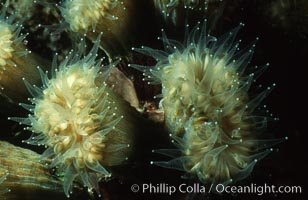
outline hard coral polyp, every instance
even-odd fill
[[[63,184],[57,177],[51,174],[49,169],[46,164],[51,162],[47,159],[41,159],[39,154],[28,149],[18,147],[8,143],[9,142],[0,141],[0,199],[11,200],[21,199],[28,200],[36,200],[41,199],[42,196],[45,196],[45,199],[61,199],[66,198],[62,191]]]
[[[153,0],[156,8],[160,11],[162,16],[163,16],[165,21],[171,20],[174,25],[175,23],[175,25],[179,23],[182,16],[184,12],[183,9],[188,9],[196,13],[198,12],[196,11],[206,11],[209,3],[213,2],[224,1],[222,0]]]
[[[50,80],[45,72],[39,69],[41,76],[43,87],[32,86],[25,80],[26,85],[33,96],[32,105],[20,104],[32,113],[28,118],[10,118],[31,127],[27,128],[32,131],[33,135],[27,141],[27,143],[37,145],[43,145],[49,148],[41,155],[52,159],[51,167],[57,167],[57,171],[64,174],[64,191],[68,197],[72,189],[74,180],[81,182],[85,186],[93,188],[100,194],[98,183],[100,179],[108,179],[111,175],[110,167],[123,163],[128,157],[132,147],[133,133],[133,124],[129,109],[128,103],[121,99],[108,87],[105,81],[114,65],[102,67],[101,62],[96,60],[99,41],[96,41],[95,45],[90,53],[83,58],[80,58],[80,54],[72,52],[60,65],[59,67],[53,66],[52,77]]]
[[[132,43],[136,40],[136,36],[139,32],[137,31],[138,13],[142,8],[144,0],[66,0],[62,5],[62,14],[72,31],[84,34],[94,42],[99,34],[103,33],[103,35],[100,46],[109,57],[110,60],[113,60],[120,56],[127,54]]]
[[[153,67],[131,65],[144,73],[146,82],[154,84],[162,83],[162,98],[160,103],[165,113],[165,123],[178,150],[155,150],[153,151],[174,157],[171,161],[152,162],[163,167],[181,169],[191,175],[197,176],[202,181],[217,183],[228,183],[245,178],[250,174],[257,161],[273,150],[268,147],[282,140],[260,140],[257,136],[266,126],[268,120],[267,116],[256,116],[255,110],[274,87],[269,87],[253,98],[249,98],[248,91],[252,83],[268,65],[255,69],[252,73],[245,74],[246,68],[250,61],[255,47],[254,43],[245,50],[239,50],[239,42],[233,42],[242,24],[219,38],[208,35],[206,31],[206,21],[203,26],[198,25],[190,32],[185,40],[184,44],[167,38],[164,33],[162,39],[166,51],[157,50],[146,47],[135,50],[154,57],[158,63]]]
[[[46,65],[46,61],[30,51],[26,49],[26,48],[23,42],[26,36],[20,33],[22,28],[20,24],[14,22],[14,15],[7,17],[5,16],[6,12],[6,8],[5,5],[1,11],[0,20],[0,90],[0,95],[6,97],[9,101],[13,101],[17,102],[21,101],[29,96],[28,92],[23,83],[22,78],[27,78],[31,84],[36,84],[39,82],[40,78],[39,74],[37,70],[37,66],[42,66]]]

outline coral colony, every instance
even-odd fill
[[[134,49],[126,39],[132,36],[125,28],[129,25],[128,21],[132,16],[132,9],[139,1],[101,0],[67,0],[55,5],[48,0],[38,1],[39,5],[48,11],[44,19],[51,14],[60,21],[58,30],[80,37],[78,49],[55,53],[52,61],[41,57],[27,49],[26,33],[23,33],[23,25],[32,26],[33,22],[27,24],[27,20],[32,20],[36,10],[22,21],[18,22],[18,13],[28,9],[27,4],[18,4],[21,0],[3,2],[0,18],[0,93],[6,103],[18,104],[28,112],[28,116],[9,116],[8,119],[17,122],[24,127],[23,133],[32,132],[32,136],[24,142],[28,144],[46,147],[41,155],[35,152],[0,141],[0,195],[9,199],[14,192],[31,190],[34,199],[35,191],[43,191],[50,195],[61,195],[72,196],[73,191],[86,187],[90,193],[94,192],[99,196],[104,195],[99,183],[119,178],[114,172],[115,166],[130,165],[136,151],[134,149],[138,144],[138,131],[144,121],[151,121],[143,113],[132,83],[117,67],[122,58],[127,58],[130,53],[141,53],[155,60],[155,66],[149,66],[131,61],[125,66],[126,70],[137,69],[136,73],[143,74],[145,83],[161,86],[161,93],[154,97],[159,100],[159,110],[163,115],[160,121],[151,124],[163,127],[173,144],[170,148],[153,150],[153,152],[169,156],[171,160],[163,161],[157,160],[150,163],[165,168],[182,170],[187,178],[196,179],[201,183],[230,184],[248,177],[252,172],[256,163],[273,151],[272,147],[283,139],[266,140],[258,134],[265,130],[269,117],[265,115],[259,115],[256,110],[275,85],[271,85],[258,95],[251,95],[251,85],[269,65],[252,68],[250,64],[255,47],[255,42],[242,50],[239,49],[241,40],[237,38],[238,31],[244,26],[242,23],[224,35],[216,37],[209,35],[207,28],[207,20],[201,18],[197,24],[185,27],[185,38],[182,42],[169,38],[163,29],[159,42],[163,44],[164,49],[148,46]],[[158,9],[164,19],[171,17],[175,21],[179,7],[191,10],[205,8],[213,1],[201,0],[173,0],[169,1],[157,0],[148,0],[154,11]],[[103,59],[104,52],[108,57],[108,62]],[[36,5],[37,1],[28,1]],[[11,156],[6,156],[6,152],[10,152]],[[13,164],[18,161],[19,166]]]

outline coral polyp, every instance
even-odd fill
[[[38,1],[32,0],[9,0],[5,1],[5,6],[9,7],[8,12],[13,15],[15,15],[16,18],[20,20],[26,20],[30,19],[33,15],[34,14],[37,2]]]
[[[99,34],[103,32],[103,35],[100,46],[111,59],[114,59],[120,55],[126,54],[129,49],[130,43],[134,40],[135,36],[133,32],[136,12],[136,8],[140,6],[136,1],[126,0],[121,1],[119,0],[66,0],[61,6],[62,15],[72,31],[84,35],[93,41],[95,41]]]
[[[55,176],[51,174],[46,164],[50,162],[48,159],[42,160],[39,154],[31,150],[15,146],[7,142],[0,141],[0,149],[1,147],[0,156],[0,195],[1,199],[9,200],[16,199],[29,199],[33,200],[40,199],[42,194],[48,199],[61,199],[66,198],[62,191],[63,186],[62,181]]]
[[[11,101],[20,101],[24,98],[28,96],[28,92],[23,83],[22,78],[25,77],[33,84],[38,82],[39,78],[39,75],[36,69],[37,66],[43,65],[47,63],[41,58],[27,50],[23,42],[27,34],[21,34],[22,25],[13,22],[15,16],[5,17],[6,11],[6,7],[4,6],[1,11],[0,20],[0,85],[1,89],[0,94],[6,98]],[[12,89],[11,85],[15,85],[14,89]]]
[[[8,175],[8,171],[6,170],[1,170],[0,173],[0,185],[6,180]],[[6,188],[2,189],[4,188],[0,189],[0,195],[2,195],[10,191],[9,190],[9,189]]]
[[[221,0],[154,0],[155,7],[160,11],[166,21],[169,19],[171,19],[174,24],[176,24],[178,19],[177,18],[182,8],[188,9],[191,10],[206,10],[209,3],[212,2],[219,1],[223,1]]]
[[[267,116],[256,116],[255,110],[273,87],[269,87],[255,97],[249,98],[248,91],[252,83],[268,66],[257,67],[253,70],[246,68],[250,61],[255,47],[254,43],[246,49],[239,51],[240,41],[234,42],[237,34],[243,23],[218,39],[207,34],[205,22],[203,26],[197,25],[188,35],[185,39],[184,44],[174,40],[168,39],[164,33],[161,39],[164,43],[165,51],[143,47],[135,50],[155,58],[157,63],[154,67],[135,65],[131,65],[144,73],[145,79],[150,84],[162,84],[162,97],[160,104],[165,114],[165,124],[178,150],[160,149],[155,151],[175,158],[169,161],[152,162],[158,165],[169,168],[174,168],[183,170],[205,182],[222,183],[228,183],[245,178],[250,174],[257,161],[273,150],[268,147],[282,140],[260,140],[257,136],[266,126],[268,120]]]
[[[89,54],[82,59],[78,52],[70,54],[57,68],[54,63],[51,80],[48,75],[39,69],[43,85],[42,87],[31,85],[25,80],[26,85],[33,96],[32,105],[22,104],[20,105],[32,112],[28,118],[11,118],[11,119],[30,126],[27,128],[34,133],[26,142],[30,144],[47,146],[49,148],[43,153],[42,157],[47,157],[52,159],[51,167],[57,167],[57,171],[64,174],[64,192],[68,197],[72,189],[74,180],[81,182],[85,187],[94,188],[100,195],[98,184],[99,179],[108,179],[111,175],[110,167],[120,164],[127,160],[132,148],[133,131],[133,123],[130,116],[128,103],[121,99],[108,87],[105,81],[114,65],[102,67],[101,60],[96,61],[98,46],[98,40]]]
[[[86,32],[89,30],[95,30],[97,25],[100,21],[104,19],[115,20],[118,18],[109,12],[120,2],[117,0],[100,0],[96,1],[92,0],[88,1],[82,0],[67,0],[64,4],[64,17],[69,24],[72,30],[76,32]]]
[[[11,54],[13,50],[11,46],[12,40],[13,35],[8,27],[2,24],[0,26],[2,28],[2,32],[0,33],[1,43],[1,47],[2,54],[1,52],[0,62],[1,66],[5,65],[6,64],[6,60],[11,57]]]

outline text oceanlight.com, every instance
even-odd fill
[[[252,182],[252,184],[244,186],[225,186],[222,184],[217,184],[215,187],[215,192],[220,193],[225,193],[236,194],[234,193],[243,194],[255,194],[259,195],[270,194],[293,194],[291,193],[297,194],[301,194],[302,190],[301,186],[281,186],[269,185],[265,183],[264,185],[260,185],[254,184]]]
[[[259,185],[252,183],[249,185],[242,186],[236,185],[231,185],[225,186],[227,185],[219,184],[203,185],[198,183],[190,184],[186,184],[184,183],[177,186],[171,185],[164,183],[156,184],[148,183],[146,184],[134,184],[131,186],[131,190],[136,193],[139,192],[143,193],[156,194],[166,194],[171,195],[177,192],[182,193],[197,193],[195,194],[209,193],[213,192],[214,193],[238,194],[255,194],[259,195],[270,194],[302,194],[302,186],[278,186],[265,184]]]

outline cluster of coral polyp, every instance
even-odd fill
[[[268,66],[252,68],[249,66],[255,47],[254,43],[242,50],[239,49],[241,40],[237,40],[237,34],[243,23],[219,38],[208,35],[206,19],[203,24],[199,22],[190,32],[187,24],[185,41],[181,42],[167,38],[165,31],[159,39],[163,42],[164,50],[156,49],[149,47],[131,48],[138,35],[133,34],[136,27],[131,22],[137,19],[135,12],[141,0],[87,0],[65,0],[59,5],[53,6],[46,0],[39,3],[45,6],[44,19],[54,16],[59,21],[58,29],[49,37],[53,39],[59,32],[63,31],[73,38],[71,46],[78,46],[78,50],[59,50],[61,55],[55,54],[53,61],[47,61],[26,49],[26,34],[21,34],[23,27],[17,23],[13,17],[5,17],[7,7],[3,5],[0,17],[0,77],[1,95],[12,103],[17,103],[31,113],[26,116],[8,118],[26,126],[25,131],[32,132],[32,136],[24,142],[28,144],[46,147],[40,158],[48,163],[38,176],[56,178],[57,190],[63,185],[65,196],[70,197],[75,187],[85,186],[100,195],[100,181],[107,181],[112,178],[119,178],[115,175],[116,167],[126,164],[129,168],[129,158],[139,158],[133,155],[147,150],[136,148],[150,146],[138,137],[138,129],[145,124],[142,117],[145,108],[140,107],[132,82],[119,69],[115,68],[117,57],[127,61],[134,50],[147,55],[155,59],[155,66],[149,66],[129,64],[142,72],[148,84],[157,84],[161,86],[159,110],[152,109],[151,112],[156,120],[148,130],[158,126],[166,128],[176,148],[153,150],[173,158],[169,161],[152,161],[155,165],[182,170],[190,177],[196,177],[202,182],[229,184],[247,177],[252,171],[256,163],[272,151],[271,146],[281,141],[261,139],[257,136],[265,129],[269,117],[257,114],[256,109],[273,88],[274,84],[255,96],[249,94],[250,86]],[[207,4],[218,1],[178,0],[164,1],[155,0],[149,3],[153,10],[160,7],[164,17],[172,16],[172,21],[176,20],[178,7],[206,11]],[[5,166],[0,163],[0,194],[7,193],[6,185],[14,182],[6,169],[13,167],[12,162],[5,156]],[[123,71],[137,73],[125,64]],[[109,64],[102,58],[105,53],[109,58]],[[88,46],[92,41],[94,47],[88,52]],[[40,184],[39,178],[33,180],[32,184]],[[1,148],[8,151],[6,142]],[[22,166],[29,166],[25,158]],[[146,142],[160,141],[147,138]],[[34,20],[27,24],[32,27]],[[33,20],[34,13],[28,17]],[[45,46],[54,46],[51,42]],[[37,162],[37,155],[32,162]],[[13,1],[14,7],[18,1]],[[26,184],[21,187],[29,188]],[[19,7],[19,11],[26,10]],[[81,36],[82,40],[75,40]],[[36,27],[44,27],[40,24]]]

